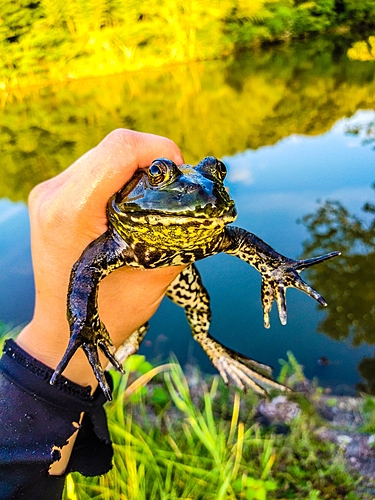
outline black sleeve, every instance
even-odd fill
[[[0,360],[0,500],[20,500],[24,499],[55,500],[61,499],[66,473],[77,471],[87,476],[101,475],[111,469],[113,452],[108,430],[104,407],[105,397],[99,389],[91,396],[91,388],[78,385],[61,376],[53,387],[49,383],[53,370],[29,355],[12,340],[8,340],[5,344],[3,355]],[[48,472],[50,465],[60,458],[60,450],[76,429],[82,412],[85,414],[79,430],[65,476],[51,476]]]

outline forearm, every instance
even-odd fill
[[[183,160],[180,151],[170,140],[161,137],[120,129],[110,134],[99,144],[59,175],[35,187],[29,197],[32,254],[35,286],[35,306],[33,320],[21,331],[16,343],[45,367],[44,389],[58,394],[59,381],[53,388],[49,383],[53,372],[64,355],[70,336],[66,305],[70,273],[74,264],[88,245],[107,230],[106,206],[109,198],[127,182],[138,168],[146,168],[156,157],[168,157],[180,164]],[[140,272],[129,269],[118,269],[100,283],[98,300],[101,319],[108,328],[116,348],[140,326],[150,318],[157,308],[168,285],[179,272],[178,268]],[[83,351],[78,349],[64,372],[67,387],[75,383],[90,394],[94,392],[97,384],[94,374]],[[84,412],[83,428],[89,412],[83,405],[70,420],[69,432],[65,433],[63,451],[68,462],[73,446],[73,437],[76,429],[71,426],[73,420],[78,423]],[[26,405],[22,415],[22,404],[19,415],[11,403],[2,415],[7,425],[22,426],[22,417],[27,411]],[[7,390],[2,393],[2,401],[22,398],[16,384],[2,374],[1,379]],[[32,454],[37,444],[38,431],[44,431],[44,421],[41,416],[29,429],[29,435],[33,442],[28,448]],[[36,485],[41,476],[36,470],[35,477]],[[24,498],[42,498],[36,493]],[[3,450],[4,436],[1,436],[0,451]],[[60,460],[58,474],[64,467]],[[78,434],[77,440],[82,439],[82,429]],[[15,474],[19,471],[21,466],[14,468]],[[101,363],[105,364],[105,358],[101,357]],[[39,415],[43,413],[43,401]],[[65,445],[69,437],[70,443]]]
[[[229,254],[237,257],[251,265],[260,272],[264,272],[265,270],[264,266],[270,267],[275,269],[281,264],[285,264],[285,262],[289,260],[273,249],[273,248],[258,237],[244,229],[233,226],[226,227],[226,234],[225,243],[226,247],[224,251]]]

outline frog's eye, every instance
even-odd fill
[[[213,156],[209,156],[205,158],[198,164],[194,168],[202,173],[206,177],[216,182],[218,181],[223,182],[225,178],[227,173],[227,169],[224,163]]]
[[[151,186],[155,187],[166,183],[170,180],[173,169],[176,165],[170,160],[166,159],[158,159],[153,162],[152,163],[148,170],[148,178]]]
[[[225,178],[227,173],[227,169],[224,163],[219,160],[217,160],[216,166],[217,168],[216,173],[217,171],[217,175],[222,182]]]

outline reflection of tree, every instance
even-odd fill
[[[324,133],[340,118],[351,115],[357,109],[373,109],[375,105],[375,83],[372,65],[348,60],[346,56],[347,46],[343,41],[325,37],[308,42],[280,46],[253,54],[243,53],[236,58],[159,70],[94,79],[30,90],[12,98],[0,112],[0,148],[2,152],[0,174],[0,195],[15,200],[26,199],[31,186],[56,174],[101,140],[105,134],[117,127],[125,127],[165,135],[173,139],[182,149],[187,161],[195,161],[208,154],[221,156],[276,143],[280,139],[296,133],[312,135]]]
[[[375,259],[375,205],[367,202],[362,209],[366,216],[364,221],[351,213],[338,201],[327,201],[319,207],[316,213],[305,216],[303,221],[310,233],[311,239],[305,243],[304,248],[307,253],[318,251],[337,250],[342,252],[341,256],[316,269],[311,270],[311,279],[314,287],[318,288],[334,307],[328,308],[327,315],[318,328],[328,335],[336,339],[351,338],[353,345],[357,346],[363,342],[375,344],[375,290],[374,281]]]
[[[129,70],[154,67],[178,62],[216,58],[231,53],[236,49],[253,48],[265,43],[303,37],[311,33],[319,33],[339,27],[361,28],[375,26],[375,0],[246,0],[145,0],[141,2],[132,0],[2,0],[0,4],[0,88],[16,88],[48,82],[118,73]]]
[[[363,145],[374,144],[375,142],[375,119],[367,123],[360,123],[353,126],[348,127],[346,131],[347,134],[356,135],[356,136],[360,135],[362,137],[362,141]]]
[[[371,61],[375,60],[375,36],[370,36],[367,41],[356,41],[348,51],[348,57],[353,60],[364,61]]]
[[[360,390],[364,391],[373,395],[375,395],[375,357],[370,358],[365,358],[359,363],[358,368],[359,372],[363,378],[366,382],[358,384],[357,387]]]

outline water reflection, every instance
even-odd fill
[[[374,145],[375,141],[375,119],[371,119],[373,120],[361,121],[353,125],[347,127],[346,132],[349,135],[358,136],[359,134],[362,138],[362,145]],[[374,148],[375,150],[375,145]]]
[[[364,380],[363,382],[357,384],[357,388],[362,391],[366,392],[370,394],[375,395],[375,356],[371,358],[365,358],[359,363],[358,368],[360,374]]]
[[[327,314],[319,325],[318,330],[337,340],[349,339],[353,346],[358,346],[364,343],[371,345],[375,344],[375,295],[374,280],[375,258],[375,204],[371,199],[363,204],[360,215],[353,213],[339,200],[327,200],[321,204],[315,212],[305,216],[302,220],[310,235],[304,246],[305,253],[309,254],[333,248],[341,249],[342,255],[326,265],[309,271],[309,277],[313,285],[319,288],[323,294],[328,292],[336,307],[328,308]],[[362,359],[357,368],[366,382],[361,384],[361,388],[375,394],[375,357]],[[357,135],[361,132],[364,137],[363,144],[370,144],[374,142],[373,126],[374,120],[348,126],[347,130]],[[371,187],[375,189],[375,184]]]
[[[253,232],[286,255],[297,258],[301,251],[301,242],[311,233],[305,249],[311,255],[333,250],[343,250],[343,257],[316,268],[308,278],[330,304],[324,312],[302,293],[289,291],[289,325],[281,327],[273,315],[271,332],[263,330],[258,275],[237,260],[223,255],[199,263],[203,278],[212,298],[213,312],[212,334],[233,348],[277,367],[279,358],[292,349],[309,378],[318,376],[324,385],[336,387],[341,384],[354,385],[359,380],[358,367],[370,391],[375,363],[373,356],[374,292],[372,288],[374,211],[370,202],[362,213],[359,209],[372,193],[369,186],[374,177],[374,152],[368,147],[375,113],[362,111],[349,119],[357,110],[375,108],[374,64],[349,61],[345,56],[346,46],[343,42],[336,44],[330,39],[319,39],[312,42],[279,47],[255,54],[242,54],[239,58],[136,74],[89,80],[43,89],[13,98],[0,113],[0,146],[2,150],[2,167],[0,171],[0,195],[15,200],[25,200],[29,191],[36,183],[56,174],[101,140],[106,133],[120,126],[167,135],[180,145],[187,161],[194,161],[208,154],[224,157],[229,167],[228,185],[239,212],[238,225]],[[31,269],[26,207],[3,200],[0,206],[0,319],[15,326],[30,319],[34,295]],[[150,332],[142,350],[150,359],[174,351],[183,364],[193,356],[207,372],[210,366],[193,341],[181,310],[165,302],[152,320]],[[337,200],[321,204],[316,210],[316,198]],[[22,207],[22,216],[16,215],[13,207]],[[316,335],[317,325],[327,335]],[[304,225],[295,222],[307,214]]]
[[[363,208],[364,215],[367,215],[366,221],[349,212],[340,201],[325,201],[315,213],[306,216],[303,221],[311,235],[311,239],[304,243],[305,252],[309,254],[329,248],[339,248],[343,254],[334,262],[330,262],[325,266],[310,271],[310,278],[323,292],[328,292],[337,307],[329,309],[324,320],[320,324],[319,329],[331,337],[338,340],[349,338],[355,347],[362,343],[375,344],[375,293],[374,280],[375,258],[375,205],[371,203],[366,203]]]
[[[319,38],[313,41],[282,46],[252,54],[246,53],[224,61],[215,61],[127,75],[81,81],[36,90],[13,97],[0,113],[0,148],[2,152],[2,168],[0,172],[0,196],[15,200],[25,200],[30,189],[35,184],[56,174],[101,140],[104,135],[117,127],[124,127],[166,135],[180,145],[187,161],[195,161],[208,154],[213,154],[219,157],[272,144],[292,134],[318,135],[328,131],[339,118],[351,115],[358,109],[375,108],[374,64],[348,60],[346,53],[348,45],[343,39]]]

